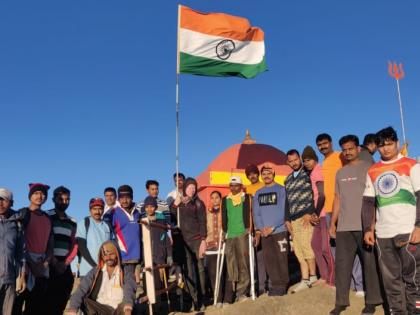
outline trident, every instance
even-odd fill
[[[388,65],[388,72],[391,77],[395,78],[397,85],[398,96],[400,111],[401,120],[403,136],[404,144],[406,144],[405,123],[404,125],[403,111],[400,90],[399,80],[403,79],[405,75],[401,62],[398,66],[395,62],[390,62],[389,60]]]

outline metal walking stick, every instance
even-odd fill
[[[221,257],[219,262],[217,265],[217,272],[215,289],[214,300],[214,305],[218,304],[217,303],[218,296],[220,287],[221,279],[223,272],[224,260],[226,243],[224,241],[220,252]],[[222,242],[220,237],[219,247],[220,249],[220,245]],[[226,236],[224,237],[227,237],[227,233]]]
[[[222,245],[221,239],[222,237],[222,231],[221,229],[219,236],[219,240],[217,256],[216,269],[216,274],[214,294],[214,305],[216,305],[217,301],[219,286],[220,286],[219,282],[219,278],[220,266],[219,268]]]
[[[255,288],[254,269],[254,251],[253,242],[252,238],[253,238],[251,233],[249,233],[249,250],[250,268],[250,274],[251,292],[251,296],[252,300],[255,300]]]

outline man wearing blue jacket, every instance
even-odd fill
[[[15,298],[15,291],[22,293],[25,289],[26,285],[24,271],[25,260],[24,255],[24,240],[22,228],[22,221],[18,213],[11,209],[13,202],[13,196],[11,192],[4,188],[0,188],[0,239],[3,240],[0,244],[0,314],[7,315],[11,315]],[[19,276],[18,287],[15,286],[17,276]]]
[[[258,190],[253,199],[253,216],[256,230],[261,232],[261,242],[266,271],[271,281],[271,286],[268,293],[269,296],[280,296],[286,294],[289,280],[288,267],[288,251],[287,232],[284,221],[286,202],[286,194],[285,189],[274,181],[275,173],[271,164],[264,164],[261,169],[261,175],[264,183],[264,187]]]

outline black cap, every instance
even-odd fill
[[[132,199],[133,197],[133,190],[131,186],[127,185],[123,185],[118,188],[118,198],[119,198],[124,195],[129,195]]]

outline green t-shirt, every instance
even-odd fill
[[[233,205],[232,200],[229,198],[226,199],[227,213],[228,222],[227,231],[228,235],[227,236],[228,239],[240,236],[240,235],[244,234],[245,230],[245,228],[243,220],[243,201],[240,205],[234,206]]]

